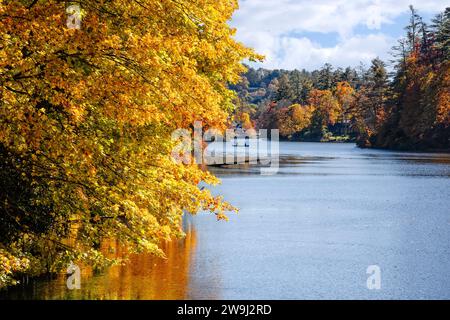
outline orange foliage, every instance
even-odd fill
[[[337,121],[342,109],[336,98],[335,98],[330,90],[321,90],[315,89],[310,92],[308,101],[310,105],[314,107],[317,114],[321,119],[323,125],[333,124]]]
[[[447,65],[442,66],[442,72],[440,85],[438,95],[437,118],[437,122],[443,124],[447,127],[450,126],[450,63],[445,64]]]

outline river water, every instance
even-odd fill
[[[166,245],[167,260],[145,255],[133,256],[128,266],[117,266],[98,274],[89,269],[82,269],[81,290],[67,290],[64,274],[54,279],[34,281],[27,285],[18,286],[0,294],[0,298],[19,299],[432,299],[450,299],[450,154],[406,153],[378,150],[361,150],[350,144],[307,143],[281,142],[279,174],[272,176],[259,175],[259,168],[248,166],[231,166],[212,169],[224,182],[213,190],[241,209],[239,214],[230,215],[230,222],[217,222],[212,215],[204,213],[185,219],[186,239]],[[380,289],[369,290],[367,286],[367,267],[379,266]]]

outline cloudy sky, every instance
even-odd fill
[[[403,27],[407,24],[409,11],[408,6],[413,4],[426,21],[450,5],[450,0],[240,0],[240,8],[235,14],[231,23],[238,31],[236,36],[238,40],[256,49],[258,53],[264,54],[266,58],[265,63],[254,65],[267,68],[302,69],[312,70],[321,67],[326,61],[337,67],[356,66],[361,62],[368,63],[377,56],[389,61],[389,51],[399,37],[404,35]]]

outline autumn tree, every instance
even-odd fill
[[[278,111],[276,116],[277,120],[277,126],[280,131],[280,136],[287,138],[291,138],[294,134],[302,132],[305,129],[310,126],[314,108],[308,105],[304,106],[297,104],[295,104],[288,107],[283,108]]]
[[[37,273],[56,270],[71,260],[82,260],[97,264],[106,262],[98,245],[103,238],[114,238],[134,252],[143,250],[162,255],[159,244],[162,240],[182,236],[180,222],[184,212],[193,213],[207,209],[223,219],[224,210],[233,209],[218,197],[213,197],[207,189],[197,187],[200,182],[215,184],[218,180],[195,165],[176,163],[170,155],[174,144],[170,136],[174,129],[190,127],[195,120],[201,120],[206,126],[224,128],[233,104],[234,93],[228,89],[228,83],[236,83],[245,69],[240,62],[245,58],[259,58],[232,38],[236,30],[229,27],[228,22],[237,6],[237,1],[198,0],[80,1],[81,28],[67,28],[66,1],[2,0],[0,4],[0,177],[0,229],[2,233],[0,247],[0,262],[7,272],[0,273],[0,285],[11,279],[13,272],[19,270]]]
[[[327,130],[328,125],[332,125],[335,124],[339,117],[342,110],[336,98],[335,98],[330,90],[321,90],[315,89],[310,92],[308,101],[310,106],[314,107],[314,111],[312,117],[312,127],[313,135],[316,135],[320,137],[324,135]]]
[[[348,82],[344,81],[342,82],[338,82],[334,94],[339,104],[340,108],[340,118],[339,120],[344,128],[343,133],[347,135],[349,128],[348,124],[349,124],[351,118],[354,116],[352,108],[354,101],[355,90],[351,86]]]
[[[248,129],[252,129],[254,126],[254,125],[248,112],[243,112],[239,115],[238,119],[242,124],[242,128],[246,130]]]

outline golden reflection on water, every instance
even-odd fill
[[[129,262],[125,265],[117,265],[109,268],[103,273],[95,274],[91,267],[81,267],[81,290],[68,290],[66,284],[67,275],[62,274],[52,281],[33,285],[32,294],[33,298],[44,299],[141,299],[149,300],[158,299],[164,300],[169,299],[188,299],[190,265],[196,249],[197,241],[196,231],[192,225],[187,225],[186,235],[184,239],[167,242],[162,246],[166,255],[166,259],[156,257],[150,254],[134,254],[129,257]],[[122,257],[126,251],[113,242],[107,242],[103,244],[105,250],[111,247],[116,248],[114,254],[108,256]]]

